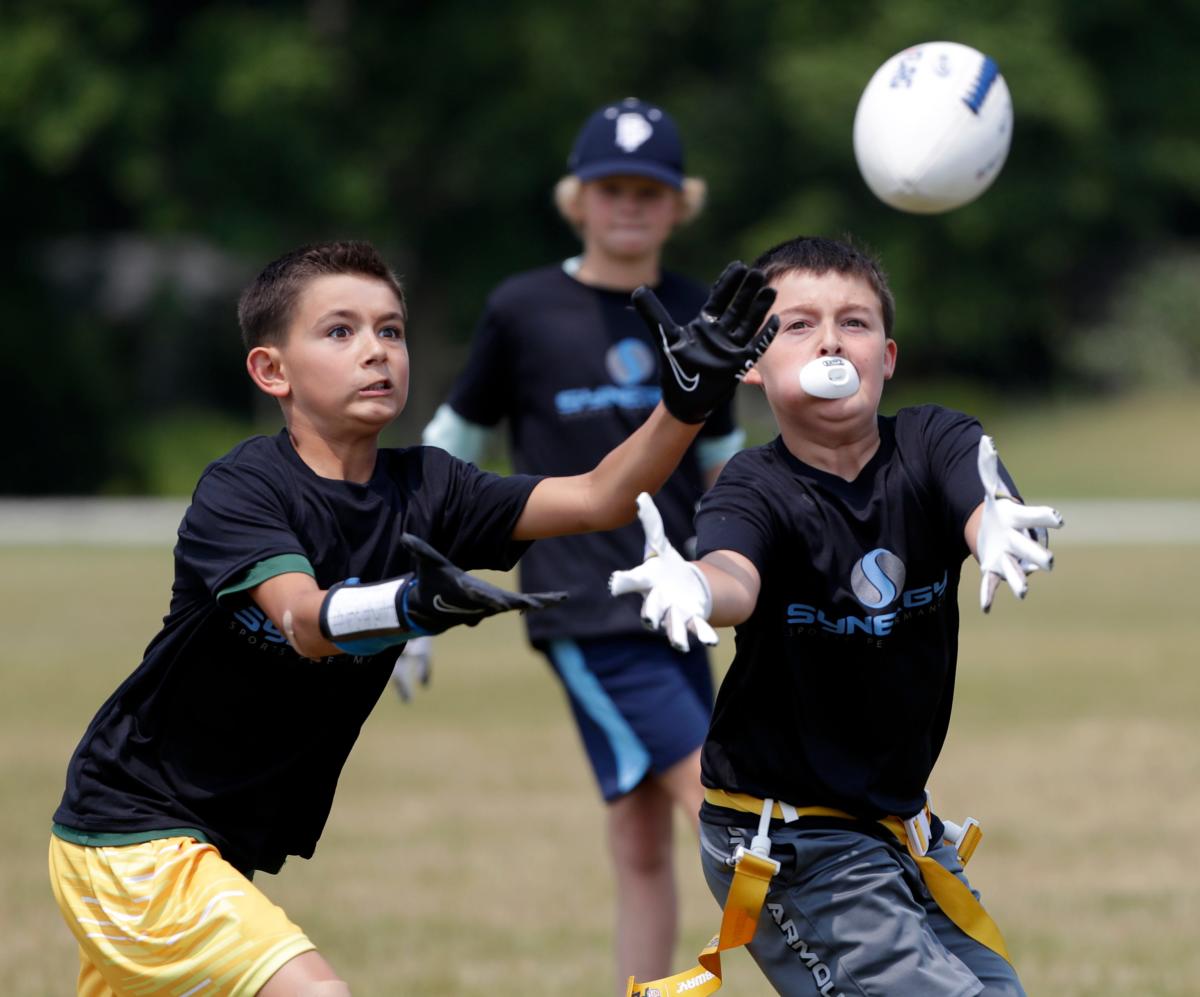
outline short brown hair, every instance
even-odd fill
[[[391,288],[399,301],[401,314],[406,316],[407,310],[402,285],[376,248],[367,241],[337,241],[300,247],[269,263],[252,283],[241,294],[238,305],[238,318],[244,344],[247,350],[263,345],[275,345],[283,340],[297,299],[311,281],[320,275],[355,274],[379,279]]]
[[[895,316],[895,302],[886,274],[877,259],[867,250],[858,248],[847,238],[843,241],[819,237],[800,236],[776,245],[759,256],[753,263],[754,268],[763,271],[768,283],[782,275],[794,271],[808,271],[818,275],[833,271],[863,279],[871,286],[880,301],[885,335],[891,337]]]

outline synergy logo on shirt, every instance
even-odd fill
[[[273,622],[257,605],[251,604],[232,613],[229,629],[237,633],[249,643],[263,648],[272,647],[279,648],[281,652],[287,645],[287,639],[278,629]]]
[[[585,387],[565,389],[555,394],[555,406],[559,415],[566,416],[603,411],[613,408],[638,410],[653,408],[661,398],[661,388],[656,384],[643,384],[657,372],[653,351],[641,339],[625,338],[612,345],[605,354],[605,369],[614,382],[589,389]]]
[[[636,384],[646,380],[655,372],[656,366],[652,351],[642,340],[627,338],[616,343],[607,350],[605,357],[605,367],[615,384],[624,385]]]
[[[883,548],[877,548],[867,553],[854,564],[850,574],[850,589],[865,609],[881,609],[899,602],[897,608],[889,612],[864,615],[831,616],[824,610],[805,603],[792,603],[787,606],[786,617],[788,625],[804,628],[815,626],[825,633],[844,636],[860,633],[873,637],[884,637],[892,633],[896,620],[941,603],[948,584],[948,572],[944,572],[942,579],[934,584],[905,590],[906,566],[896,554]]]
[[[851,574],[851,588],[858,599],[867,609],[880,609],[892,602],[903,590],[906,572],[904,563],[893,553],[883,548],[878,548],[869,552],[855,564]]]

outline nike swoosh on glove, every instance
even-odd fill
[[[412,582],[399,597],[406,619],[428,634],[436,634],[458,624],[474,626],[482,619],[502,612],[536,610],[566,599],[566,592],[519,593],[502,589],[460,569],[425,541],[412,534],[404,533],[397,541],[414,556],[416,565]]]
[[[633,306],[661,344],[660,379],[665,407],[676,418],[685,423],[701,423],[725,401],[771,343],[778,329],[778,315],[764,322],[775,298],[775,290],[766,286],[763,272],[750,269],[740,262],[732,262],[721,273],[699,315],[684,325],[678,325],[649,287],[639,287],[632,295]]]

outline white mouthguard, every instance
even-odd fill
[[[809,362],[800,370],[799,377],[800,385],[805,392],[815,397],[826,399],[836,399],[850,396],[856,393],[860,385],[859,375],[852,363],[842,357],[818,357]]]

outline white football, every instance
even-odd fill
[[[854,120],[853,145],[859,169],[868,187],[881,200],[894,208],[915,213],[940,213],[972,202],[992,184],[1005,162],[1012,136],[1012,106],[1009,90],[994,61],[973,48],[958,43],[941,41],[912,46],[887,60],[871,78],[860,99]]]

